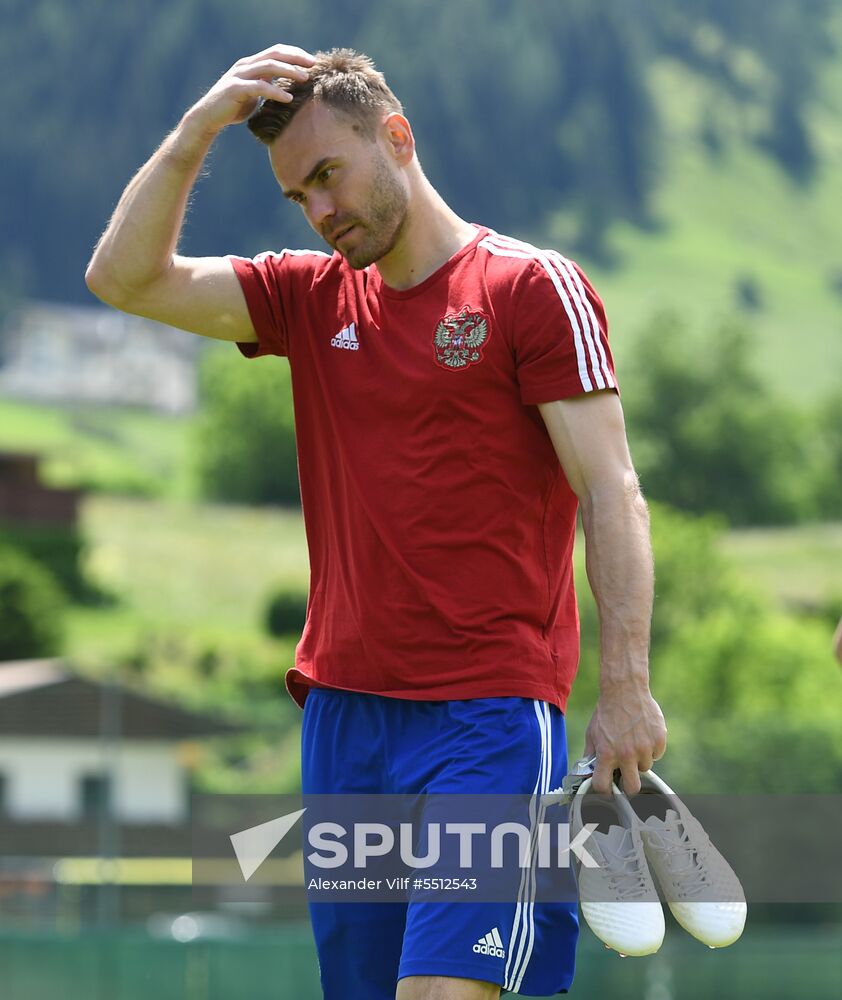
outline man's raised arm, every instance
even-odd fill
[[[304,79],[314,60],[307,52],[292,46],[277,45],[236,62],[184,116],[179,124],[127,186],[88,266],[85,279],[91,292],[114,307],[206,336],[229,341],[256,341],[256,337],[239,282],[227,258],[188,258],[175,254],[188,199],[212,143],[224,127],[246,120],[262,97],[283,102],[291,98],[271,82],[277,78]]]

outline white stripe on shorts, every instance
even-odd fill
[[[530,826],[530,867],[522,869],[521,879],[511,935],[509,951],[505,972],[505,989],[517,992],[522,982],[534,947],[534,900],[536,885],[536,866],[540,826],[546,809],[543,803],[543,795],[549,790],[552,760],[552,739],[549,709],[546,703],[535,700],[533,703],[538,722],[541,744],[541,753],[539,771],[529,808]]]

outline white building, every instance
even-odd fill
[[[105,814],[118,832],[122,850],[150,855],[172,853],[189,842],[189,773],[185,744],[203,737],[232,734],[241,730],[229,723],[188,711],[114,685],[99,683],[76,674],[60,659],[0,663],[0,856],[57,856],[97,854]]]
[[[30,302],[9,319],[2,333],[3,349],[0,359],[0,395],[48,403],[92,403],[137,405],[176,414],[192,411],[196,405],[196,360],[203,347],[201,338],[143,318],[127,315],[103,306],[86,307]]]

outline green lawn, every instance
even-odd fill
[[[793,607],[817,605],[831,597],[842,598],[842,523],[804,525],[799,527],[768,529],[751,529],[731,532],[723,538],[723,548],[749,579],[782,602]]]
[[[307,589],[308,563],[302,516],[295,510],[215,505],[193,505],[182,502],[91,496],[83,504],[83,528],[88,541],[87,565],[90,574],[100,585],[120,596],[121,604],[101,609],[77,608],[71,613],[70,651],[81,657],[125,648],[140,634],[172,630],[212,638],[253,639],[262,629],[261,615],[266,597],[278,585]],[[722,537],[722,547],[750,581],[784,602],[814,603],[842,590],[842,523],[779,529],[756,529],[730,532]]]
[[[195,417],[174,417],[127,407],[106,407],[89,405],[51,406],[0,398],[0,449],[37,452],[43,456],[43,479],[53,486],[85,486],[98,491],[187,498],[194,495],[194,471],[190,456],[190,445]]]
[[[175,501],[91,496],[84,501],[82,523],[88,546],[86,558],[88,572],[96,582],[122,600],[115,608],[74,610],[71,618],[70,649],[80,655],[124,644],[127,635],[170,629],[213,637],[253,635],[262,628],[261,615],[267,594],[280,583],[306,590],[309,574],[302,518],[298,511],[215,505],[197,505]]]
[[[196,779],[205,790],[276,793],[298,787],[298,712],[285,693],[282,678],[293,662],[296,637],[272,638],[264,630],[263,613],[267,596],[279,585],[306,590],[309,570],[300,512],[189,504],[181,501],[91,495],[83,502],[82,523],[87,543],[86,564],[88,575],[117,599],[104,607],[72,607],[68,615],[65,652],[85,673],[112,674],[118,669],[122,678],[186,706],[236,718],[255,731],[206,745]]]

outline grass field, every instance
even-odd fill
[[[160,495],[146,498],[92,492],[83,503],[83,529],[88,542],[87,563],[94,580],[120,596],[120,603],[103,609],[75,608],[69,622],[69,650],[75,655],[102,660],[137,643],[138,636],[173,629],[209,638],[254,636],[259,629],[263,605],[270,589],[282,584],[306,590],[308,577],[307,554],[302,520],[299,511],[192,503],[189,499],[194,490],[189,458],[194,421],[123,409],[53,408],[0,400],[0,448],[33,449],[43,453],[45,478],[53,484],[94,482],[98,489],[153,490]],[[842,524],[734,531],[723,536],[722,547],[752,581],[788,606],[814,605],[842,592]]]
[[[92,544],[89,559],[94,576],[106,587],[122,594],[130,605],[151,618],[171,617],[187,626],[211,623],[220,630],[238,632],[254,626],[255,603],[274,585],[282,582],[306,590],[308,578],[307,554],[301,512],[218,505],[195,505],[170,501],[90,497],[84,505],[83,527]]]
[[[69,613],[68,651],[78,658],[100,664],[115,656],[124,655],[152,636],[189,638],[193,642],[252,645],[258,654],[265,652],[262,616],[267,596],[280,585],[306,592],[309,575],[302,517],[298,511],[188,504],[179,501],[91,496],[84,502],[82,524],[88,544],[85,559],[88,576],[119,599],[117,604],[100,608],[76,607]]]
[[[112,492],[186,498],[194,494],[194,471],[190,457],[190,443],[195,417],[178,418],[127,407],[75,406],[50,406],[0,398],[0,449],[37,452],[43,456],[43,479],[53,486],[80,486]]]
[[[786,605],[794,607],[818,605],[829,598],[842,598],[842,523],[827,524],[810,524],[792,528],[754,529],[730,532],[723,539],[723,550],[740,568],[747,578]]]
[[[122,603],[110,609],[75,608],[71,617],[70,649],[80,656],[124,647],[127,637],[151,630],[181,629],[210,637],[248,637],[261,629],[260,617],[267,594],[279,584],[306,590],[308,578],[307,552],[302,518],[298,511],[215,505],[192,505],[175,501],[90,496],[83,505],[83,528],[89,541],[87,560],[90,573],[99,584],[120,596]],[[722,547],[748,579],[784,603],[815,603],[842,590],[842,523],[732,532],[723,536]]]
[[[82,671],[96,675],[119,673],[158,695],[193,708],[232,717],[255,731],[206,746],[195,778],[204,790],[276,793],[298,787],[298,712],[284,692],[283,676],[293,662],[296,637],[272,638],[266,632],[262,618],[267,598],[279,585],[306,591],[309,570],[300,512],[189,504],[175,500],[108,497],[88,496],[83,505],[83,528],[88,544],[85,558],[88,575],[117,599],[104,607],[72,607],[68,613],[65,653]]]

